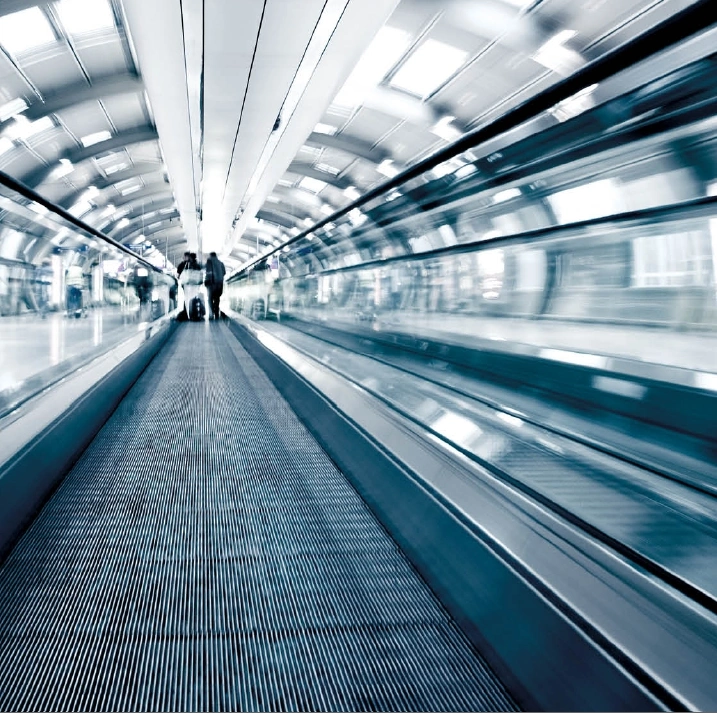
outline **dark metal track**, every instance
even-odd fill
[[[11,710],[510,710],[516,706],[367,508],[264,375],[222,324],[184,324],[146,371],[0,568],[0,709]]]

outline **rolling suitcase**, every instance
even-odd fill
[[[189,319],[193,321],[200,321],[204,319],[205,315],[205,308],[204,303],[200,296],[195,296],[191,301],[189,307]]]

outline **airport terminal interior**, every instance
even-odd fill
[[[707,711],[717,709],[717,0],[0,0],[0,711]]]

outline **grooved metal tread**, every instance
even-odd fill
[[[133,388],[0,568],[0,708],[7,710],[515,710],[514,702],[361,500],[258,367],[222,324],[183,324]]]

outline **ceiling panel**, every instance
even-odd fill
[[[143,101],[137,93],[130,93],[104,98],[102,102],[111,119],[119,131],[145,125],[147,120],[145,115]]]
[[[77,145],[74,139],[63,129],[57,128],[51,131],[45,132],[37,137],[28,139],[28,143],[36,153],[43,157],[48,164],[56,163],[62,155],[67,151],[75,149]]]
[[[67,128],[79,139],[83,137],[97,132],[106,131],[111,131],[111,127],[98,101],[91,101],[76,105],[58,112],[58,116]]]
[[[404,122],[403,124],[390,134],[389,138],[385,142],[386,148],[390,149],[392,155],[397,162],[403,164],[409,163],[415,155],[425,149],[428,145],[432,145],[436,143],[438,139],[425,128]]]
[[[0,105],[19,97],[33,98],[34,94],[22,77],[4,54],[0,51]]]
[[[359,138],[373,145],[381,137],[398,126],[402,122],[395,117],[386,114],[377,110],[363,107],[351,119],[346,126],[345,133],[353,137]]]
[[[93,79],[114,74],[125,74],[129,69],[120,37],[114,32],[111,39],[97,40],[87,40],[77,44],[77,52],[92,80]]]
[[[16,150],[7,152],[0,157],[0,168],[11,175],[20,179],[36,170],[44,167],[44,163],[27,150],[21,148]]]
[[[133,161],[152,161],[161,160],[161,155],[157,141],[155,140],[132,145],[127,147],[127,151]]]
[[[325,164],[336,169],[340,172],[343,171],[357,159],[353,154],[333,148],[325,148],[318,163],[321,164]]]
[[[61,87],[85,81],[85,78],[77,62],[66,45],[58,45],[53,51],[45,53],[39,56],[29,55],[27,60],[23,61],[22,68],[36,87],[44,94],[56,91]]]

